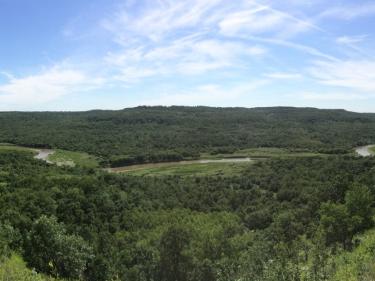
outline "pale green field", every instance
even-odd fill
[[[217,175],[231,175],[240,173],[245,168],[252,164],[251,162],[245,163],[241,162],[233,163],[182,163],[175,162],[173,163],[161,163],[138,165],[110,169],[111,172],[124,173],[139,176],[158,176],[169,175],[188,176],[192,175],[196,176]],[[305,157],[324,156],[324,154],[305,152],[290,151],[285,149],[277,148],[252,148],[250,149],[243,149],[231,154],[220,154],[212,155],[207,153],[203,153],[200,158],[210,160],[218,159],[245,158],[247,157],[261,159],[272,158]],[[99,168],[99,162],[97,158],[86,153],[69,151],[57,149],[54,153],[48,156],[47,160],[59,166],[76,166],[88,168]],[[9,144],[0,144],[0,151],[17,151],[30,152],[36,154],[38,150],[30,148],[17,146]]]
[[[117,173],[123,173],[128,175],[139,176],[226,176],[239,174],[245,169],[250,166],[254,162],[243,162],[239,163],[209,163],[201,164],[203,163],[181,164],[168,164],[164,163],[164,165],[156,164],[148,164],[146,168],[145,165],[140,165],[130,166],[123,168],[119,168],[114,171]]]
[[[275,157],[279,158],[294,157],[306,157],[325,156],[325,154],[316,153],[303,151],[291,151],[286,149],[278,148],[251,148],[239,150],[231,154],[217,154],[213,155],[206,153],[202,154],[201,157],[203,159],[212,159],[231,158],[240,157],[261,158],[268,158]]]
[[[137,176],[162,176],[166,175],[191,176],[224,175],[233,175],[241,173],[241,171],[250,165],[255,162],[234,162],[232,163],[186,163],[182,162],[168,163],[161,163],[138,165],[110,169],[110,171],[118,173],[124,173]],[[201,154],[200,159],[215,160],[237,158],[252,158],[260,160],[270,158],[306,157],[327,156],[323,154],[300,151],[294,151],[292,152],[288,150],[279,148],[253,148],[247,149],[240,150],[231,154],[217,154],[213,155],[206,153]]]
[[[63,150],[56,150],[54,153],[48,156],[48,160],[59,166],[77,166],[89,168],[96,168],[100,165],[99,164],[96,158],[93,156],[86,153],[80,152],[75,152]]]
[[[77,166],[89,168],[95,168],[99,167],[98,160],[93,156],[86,153],[80,152],[75,152],[57,149],[53,154],[49,155],[47,160],[59,166]],[[36,149],[8,144],[0,143],[0,151],[12,151],[27,152],[31,153],[35,155],[38,154],[38,149]]]
[[[10,144],[2,143],[0,143],[0,151],[12,151],[29,152],[35,154],[37,154],[37,150],[30,148],[18,146]]]

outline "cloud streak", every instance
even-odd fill
[[[375,3],[371,2],[364,2],[358,1],[357,3],[348,5],[346,4],[342,4],[339,6],[329,8],[322,12],[319,17],[322,18],[326,18],[344,20],[353,20],[361,17],[365,17],[370,16],[375,14]]]
[[[314,65],[310,70],[310,74],[317,79],[319,83],[331,86],[350,88],[362,92],[375,92],[375,61],[355,61],[347,60],[349,61],[331,62],[317,61]]]
[[[17,78],[9,76],[9,80],[5,83],[0,85],[0,103],[11,105],[24,105],[39,104],[53,101],[61,97],[78,91],[87,90],[101,83],[100,79],[95,79],[89,78],[86,74],[81,71],[73,69],[65,68],[61,66],[55,66],[38,74]]]

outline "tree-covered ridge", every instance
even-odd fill
[[[173,161],[198,157],[200,153],[206,152],[215,153],[232,152],[239,149],[255,147],[279,147],[334,153],[347,151],[358,145],[375,143],[375,114],[362,114],[338,110],[321,110],[310,108],[294,108],[285,107],[247,109],[243,108],[179,107],[138,107],[116,111],[60,112],[36,112],[32,113],[10,112],[0,113],[0,142],[5,142],[28,146],[49,147],[85,152],[101,157],[105,162],[109,161],[115,165],[149,162]]]
[[[328,280],[344,274],[337,265],[340,253],[348,253],[357,247],[355,236],[373,227],[373,199],[375,192],[375,159],[356,158],[345,156],[334,156],[327,158],[296,158],[262,161],[251,166],[240,174],[231,176],[185,177],[138,177],[110,174],[95,170],[70,167],[58,167],[35,160],[28,153],[4,152],[0,155],[0,245],[5,257],[14,252],[20,253],[29,266],[40,272],[50,275],[79,280],[147,280],[163,281],[240,280]]]

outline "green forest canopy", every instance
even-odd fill
[[[149,134],[158,134],[163,137],[161,130],[181,136],[190,130],[195,134],[201,126],[208,126],[207,143],[203,142],[196,146],[194,140],[179,143],[171,137],[172,149],[190,148],[195,153],[226,148],[235,149],[256,144],[229,142],[222,145],[211,145],[217,135],[226,132],[223,128],[237,125],[250,116],[270,116],[268,122],[261,118],[256,122],[260,129],[251,131],[252,136],[265,135],[258,142],[274,139],[273,145],[295,150],[303,142],[312,144],[304,149],[330,151],[331,156],[274,158],[256,162],[231,174],[219,175],[174,176],[166,175],[151,177],[111,174],[100,169],[77,167],[60,167],[33,159],[33,154],[23,151],[0,151],[0,274],[9,272],[21,280],[52,280],[56,278],[91,281],[124,280],[129,281],[199,281],[260,280],[264,281],[375,280],[374,254],[375,242],[374,225],[375,161],[373,157],[363,158],[334,152],[334,145],[345,151],[356,145],[372,143],[372,115],[345,112],[282,108],[266,109],[173,108],[139,108],[116,112],[58,113],[2,113],[0,118],[9,117],[8,125],[0,122],[2,142],[10,142],[29,146],[44,146],[68,148],[95,153],[96,141],[114,140],[91,132],[111,131],[109,124],[131,129],[130,118],[123,124],[108,117],[107,126],[93,122],[89,127],[88,116],[132,114],[127,112],[158,112],[149,116],[171,116],[161,118],[159,130],[146,130],[156,124],[148,117],[144,127],[135,122],[132,130],[140,138],[139,149]],[[272,122],[277,122],[284,128],[301,128],[300,140],[294,139],[294,135],[276,135],[283,130],[270,129]],[[137,157],[136,138],[131,139],[122,146],[113,146],[120,151],[126,149]],[[58,143],[59,136],[45,133],[49,127],[60,130],[62,138],[70,141]],[[200,125],[194,124],[187,116],[207,115]],[[237,126],[232,139],[241,141],[241,130]],[[154,154],[160,152],[155,140],[150,145]],[[80,144],[78,131],[88,133]],[[217,121],[211,116],[231,120],[226,123]],[[335,136],[330,143],[323,141],[327,135]],[[351,129],[357,132],[358,141],[353,133],[345,135]],[[84,150],[84,141],[93,151]],[[112,135],[128,133],[113,130]],[[20,256],[30,269],[24,269]],[[219,112],[231,112],[227,118]],[[185,118],[172,119],[181,113]],[[279,118],[273,117],[272,111],[277,112]],[[254,122],[242,122],[254,127]],[[32,124],[34,131],[24,124]],[[167,118],[171,123],[165,124]],[[120,138],[115,142],[122,143]]]
[[[221,108],[199,107],[175,107],[140,107],[114,111],[62,112],[8,112],[0,113],[0,142],[4,142],[33,147],[47,147],[86,152],[99,157],[105,162],[109,162],[116,166],[135,163],[173,161],[198,157],[202,153],[230,153],[239,149],[262,147],[275,147],[327,153],[345,152],[359,145],[372,144],[375,139],[375,114],[362,114],[339,110],[320,110],[312,108],[294,108],[286,107],[264,108]]]

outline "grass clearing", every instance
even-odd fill
[[[32,154],[37,154],[37,150],[36,149],[19,146],[11,144],[4,143],[0,143],[0,152],[3,151],[7,152],[10,151],[25,152],[34,153]]]
[[[250,165],[254,162],[236,162],[236,160],[244,158],[251,158],[259,160],[269,158],[307,157],[326,156],[325,154],[314,153],[301,150],[302,151],[292,151],[280,148],[251,148],[247,149],[239,150],[231,154],[217,154],[213,155],[208,153],[202,153],[200,157],[201,160],[213,160],[224,161],[227,159],[233,159],[233,162],[227,162],[199,163],[195,163],[196,159],[190,163],[187,161],[168,163],[160,163],[137,165],[110,169],[110,171],[118,173],[125,173],[137,176],[163,176],[167,175],[190,176],[224,175],[232,175],[239,174],[242,170]]]
[[[86,153],[80,152],[76,152],[56,149],[54,153],[48,156],[47,160],[59,166],[77,166],[89,168],[95,168],[99,167],[98,160],[93,156]],[[23,152],[27,152],[36,155],[38,154],[38,149],[31,148],[19,146],[11,144],[4,143],[0,143],[0,152],[4,151],[5,152],[12,151]]]
[[[242,162],[240,163],[202,163],[180,164],[176,163],[172,164],[163,163],[165,164],[152,164],[142,165],[131,166],[123,168],[116,169],[111,171],[119,173],[125,173],[129,175],[138,176],[216,176],[226,176],[238,174],[254,162]]]
[[[325,154],[310,152],[301,150],[299,151],[292,151],[287,149],[279,148],[251,148],[247,149],[242,149],[230,154],[219,154],[211,155],[213,154],[203,153],[200,158],[209,159],[234,158],[239,157],[262,158],[269,158],[273,157],[277,158],[298,157],[306,157],[325,156]]]
[[[97,159],[93,156],[86,153],[80,152],[75,152],[71,151],[61,150],[58,149],[52,154],[48,156],[48,161],[50,161],[55,164],[59,166],[78,166],[88,168],[95,168],[99,167],[99,164]]]

